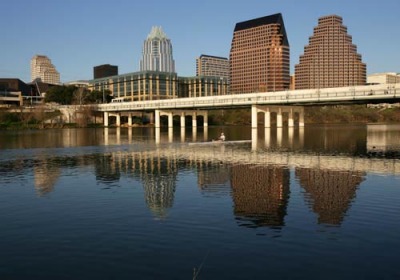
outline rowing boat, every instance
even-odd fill
[[[191,142],[187,144],[192,145],[206,145],[223,144],[234,144],[247,143],[251,143],[251,140],[242,140],[228,141],[212,140],[214,141],[200,142]]]

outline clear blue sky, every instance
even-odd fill
[[[127,0],[16,0],[10,1],[4,0],[1,5],[0,20],[0,78],[19,78],[26,82],[30,82],[30,59],[37,54],[47,55],[60,73],[62,82],[84,79],[91,79],[93,75],[93,66],[104,64],[118,65],[120,74],[138,71],[143,42],[154,25],[161,26],[172,42],[177,73],[181,76],[195,76],[195,58],[202,54],[228,57],[235,23],[280,12],[283,16],[291,50],[291,74],[307,44],[319,17],[331,14],[340,15],[365,63],[369,74],[380,72],[400,72],[400,0],[223,0],[153,0],[149,1]]]

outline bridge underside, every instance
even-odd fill
[[[192,117],[192,127],[197,127],[197,116],[203,116],[203,126],[208,127],[208,110],[160,110],[156,109],[153,113],[147,113],[135,111],[133,112],[104,112],[104,126],[109,127],[109,117],[115,117],[116,119],[115,125],[118,127],[121,126],[121,117],[127,117],[128,122],[127,125],[132,127],[132,117],[137,116],[141,116],[145,113],[149,118],[153,124],[153,119],[156,128],[161,128],[161,116],[168,116],[168,127],[173,128],[173,116],[180,116],[180,127],[185,128],[185,120],[187,116]],[[283,119],[287,114],[287,123],[288,127],[294,127],[296,123],[300,127],[304,127],[304,108],[301,106],[278,106],[254,105],[251,108],[251,124],[252,128],[257,128],[258,124],[258,113],[264,114],[264,127],[268,128],[272,125],[271,118],[272,115],[276,116],[276,127],[283,127],[284,123]]]

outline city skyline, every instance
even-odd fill
[[[43,54],[51,58],[52,62],[60,73],[62,82],[91,78],[93,66],[103,64],[118,65],[121,73],[138,72],[142,45],[151,27],[155,25],[162,26],[173,43],[176,72],[183,76],[195,76],[196,66],[196,58],[203,53],[216,56],[228,57],[235,23],[282,12],[291,50],[290,73],[294,74],[294,67],[308,42],[319,17],[334,14],[341,16],[367,66],[367,74],[383,72],[399,72],[398,63],[400,56],[398,51],[400,32],[396,27],[400,24],[400,19],[396,13],[400,5],[397,0],[384,0],[377,3],[338,0],[333,3],[320,3],[320,1],[307,1],[300,4],[293,0],[289,0],[284,3],[261,3],[251,0],[244,3],[237,1],[204,1],[194,9],[192,4],[185,5],[179,0],[167,2],[155,1],[154,8],[149,9],[148,5],[121,0],[113,3],[112,7],[105,1],[96,1],[94,6],[91,0],[83,2],[74,0],[64,3],[43,0],[34,2],[19,0],[5,3],[3,9],[8,11],[1,17],[0,22],[6,28],[0,48],[0,78],[18,78],[29,83],[30,72],[29,61],[35,54]],[[40,7],[40,17],[35,11]]]

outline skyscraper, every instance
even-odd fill
[[[335,15],[330,15],[319,18],[318,22],[318,26],[314,28],[314,34],[309,39],[309,43],[304,49],[304,54],[300,56],[299,64],[295,65],[295,89],[308,89],[353,86],[366,84],[366,66],[361,59],[361,55],[357,53],[357,47],[352,42],[352,37],[347,34],[347,27],[342,24],[342,17]]]
[[[290,75],[289,71],[290,65],[290,48],[284,25],[282,15],[280,13],[268,16],[237,23],[234,30],[230,53],[230,74],[231,94],[256,92],[275,91],[284,90],[289,88],[290,80]]]
[[[175,73],[175,63],[173,59],[173,53],[171,41],[167,38],[166,34],[162,31],[161,27],[153,27],[150,33],[144,43],[143,48],[142,54],[142,58],[140,62],[140,71],[153,71],[166,72]]]
[[[199,58],[196,59],[196,76],[206,76],[221,77],[229,79],[229,61],[227,58],[207,55],[202,54]]]
[[[39,78],[43,83],[54,84],[60,84],[60,76],[59,72],[55,69],[55,67],[51,62],[51,61],[47,56],[41,55],[35,55],[31,60],[31,80],[34,81],[34,80]]]

